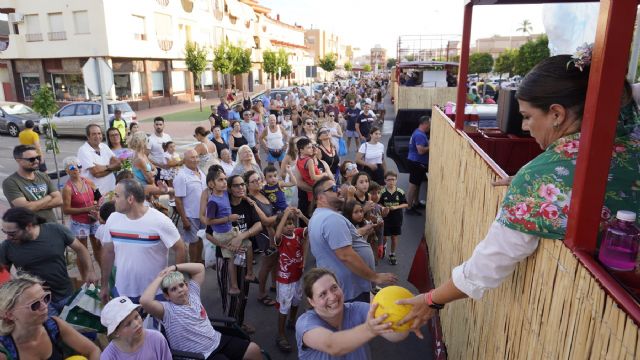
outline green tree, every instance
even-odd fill
[[[289,77],[289,75],[293,72],[293,68],[292,67],[289,63],[289,53],[287,53],[284,49],[280,48],[277,55],[277,66],[278,64],[279,77],[283,76],[285,77]]]
[[[529,41],[521,46],[518,50],[514,65],[514,72],[519,75],[524,75],[532,69],[537,63],[550,56],[548,45],[548,37],[543,36],[534,41]]]
[[[223,84],[222,88],[226,89],[225,79],[225,75],[231,74],[231,70],[233,65],[229,55],[229,50],[230,44],[225,41],[213,50],[214,56],[213,62],[213,66],[214,70],[220,72],[223,76],[222,80]]]
[[[405,55],[405,59],[408,61],[414,61],[415,59],[415,54],[410,54],[406,56]]]
[[[235,75],[239,75],[247,73],[251,70],[251,49],[249,48],[245,49],[239,46],[231,45],[230,48],[230,54],[232,65],[231,70],[231,74]]]
[[[528,35],[533,31],[531,23],[529,20],[526,19],[521,22],[520,27],[516,29],[517,32],[521,32],[524,34]]]
[[[263,53],[263,64],[265,72],[271,75],[272,84],[271,85],[273,88],[275,85],[275,81],[276,75],[287,77],[293,72],[293,68],[289,63],[289,55],[284,49],[280,49],[276,52],[269,50],[265,50]]]
[[[31,107],[45,119],[46,123],[43,127],[45,134],[45,151],[52,151],[56,173],[59,174],[59,168],[56,155],[60,152],[55,126],[51,123],[51,119],[58,109],[53,92],[49,84],[41,86],[33,96],[33,103]],[[60,189],[60,176],[57,177],[58,187]]]
[[[372,70],[372,68],[370,64],[365,64],[363,67],[363,71],[366,72],[371,72]]]
[[[320,66],[324,71],[329,72],[334,71],[336,67],[337,55],[334,53],[327,53],[323,58],[319,59],[319,63],[318,66]],[[325,81],[326,79],[326,73],[325,75]]]
[[[395,66],[397,61],[396,60],[395,58],[390,58],[386,60],[388,61],[387,62],[386,67],[388,69],[390,69]]]
[[[348,62],[344,64],[344,67],[345,71],[351,71],[353,69],[353,65],[349,62]]]
[[[198,46],[198,44],[188,41],[185,46],[185,59],[186,65],[189,71],[195,76],[196,84],[199,86],[200,110],[202,113],[202,103],[203,85],[201,79],[202,75],[206,68],[208,62],[207,57],[209,52],[207,48]]]
[[[488,73],[492,70],[493,64],[493,60],[492,56],[488,53],[473,53],[469,58],[469,73],[478,73],[476,74]]]
[[[503,73],[507,73],[510,78],[514,72],[515,59],[516,59],[518,51],[517,49],[506,49],[503,53],[499,55],[495,61],[494,66],[494,72],[500,74],[500,79]]]

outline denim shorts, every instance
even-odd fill
[[[75,236],[79,236],[82,229],[83,231],[84,229],[84,233],[86,236],[91,235],[95,235],[97,229],[100,224],[97,221],[91,224],[86,224],[78,222],[74,220],[71,220],[69,227],[71,231]]]
[[[359,138],[359,135],[357,131],[346,130],[346,137],[349,138]]]

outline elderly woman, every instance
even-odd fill
[[[238,153],[238,160],[235,167],[230,175],[239,175],[243,176],[247,171],[254,170],[259,174],[261,178],[265,178],[264,177],[260,168],[257,164],[252,150],[248,145],[244,145],[239,148]]]
[[[167,341],[159,331],[146,329],[143,328],[143,320],[141,317],[140,306],[135,304],[127,297],[121,296],[113,299],[106,304],[101,313],[101,324],[107,328],[107,334],[111,341],[102,354],[101,360],[114,360],[123,359],[142,360],[146,359],[171,360],[172,356]]]
[[[97,186],[90,180],[79,175],[81,166],[77,157],[71,156],[63,159],[63,164],[69,179],[66,183],[62,191],[63,205],[62,209],[64,214],[72,216],[69,226],[75,237],[88,249],[87,238],[90,239],[94,257],[100,264],[101,258],[101,243],[96,239],[95,234],[99,225],[98,221],[98,200],[94,196]]]
[[[75,330],[68,324],[57,317],[48,317],[47,306],[51,299],[51,294],[42,287],[43,282],[37,278],[26,274],[22,274],[0,286],[0,347],[5,349],[7,353],[0,352],[0,360],[13,359],[62,359],[64,355],[63,343],[75,351],[91,360],[98,360],[100,356],[100,351],[98,347]]]
[[[231,153],[229,149],[222,149],[220,155],[220,165],[223,169],[225,173],[230,175],[233,171],[234,167],[236,166],[236,162],[232,160],[232,158]]]
[[[468,297],[479,300],[486,290],[497,287],[512,274],[517,264],[535,251],[541,238],[562,240],[565,235],[577,157],[580,144],[580,130],[586,95],[589,75],[589,65],[577,68],[569,55],[557,55],[544,60],[531,70],[522,81],[516,94],[525,125],[544,152],[524,166],[513,178],[497,216],[484,240],[479,243],[470,258],[452,271],[452,277],[435,289],[402,302],[416,304],[405,320],[413,321],[413,329],[419,336],[419,326],[428,320],[437,309],[452,301]],[[640,118],[635,104],[631,98],[627,83],[617,126],[616,135],[601,221],[607,221],[609,215],[623,209],[640,212],[640,190],[637,186],[638,170],[640,163]]]
[[[309,304],[312,308],[299,317],[296,323],[296,337],[299,359],[343,359],[364,360],[371,359],[371,355],[368,342],[380,335],[388,341],[397,342],[404,340],[408,336],[408,331],[397,333],[392,330],[390,322],[385,322],[387,313],[377,317],[373,317],[378,304],[370,304],[359,302],[345,303],[342,290],[334,274],[329,270],[321,268],[315,268],[308,271],[303,278],[303,290]]]

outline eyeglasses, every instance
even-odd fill
[[[314,123],[312,122],[306,122],[305,125],[312,125],[313,127]]]
[[[20,308],[27,307],[31,309],[31,311],[35,312],[41,310],[43,304],[45,308],[46,308],[51,301],[51,296],[52,296],[50,292],[46,292],[44,296],[30,304],[21,306],[16,306],[16,308]]]
[[[70,171],[73,171],[82,169],[82,165],[70,165],[69,168]]]
[[[329,115],[329,117],[336,117],[333,115]]]
[[[3,233],[8,236],[12,237],[16,235],[20,230],[19,228],[19,230],[11,231],[7,231],[3,229],[1,229],[2,233]]]
[[[248,182],[251,184],[259,184],[261,181],[261,179],[256,179]]]
[[[232,184],[231,187],[236,188],[241,188],[245,186],[247,184],[243,183],[239,183],[235,184]]]
[[[41,161],[41,156],[39,155],[34,157],[28,158],[18,158],[18,159],[23,160],[30,161],[28,162],[34,163],[36,161]]]

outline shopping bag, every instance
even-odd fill
[[[85,283],[74,295],[69,303],[63,309],[60,318],[64,320],[77,330],[81,332],[96,332],[105,333],[106,329],[100,321],[102,306],[99,294],[99,288],[92,284],[88,286]]]
[[[346,156],[348,152],[347,150],[346,143],[344,139],[345,138],[340,137],[339,140],[339,146],[338,155],[341,156]]]

